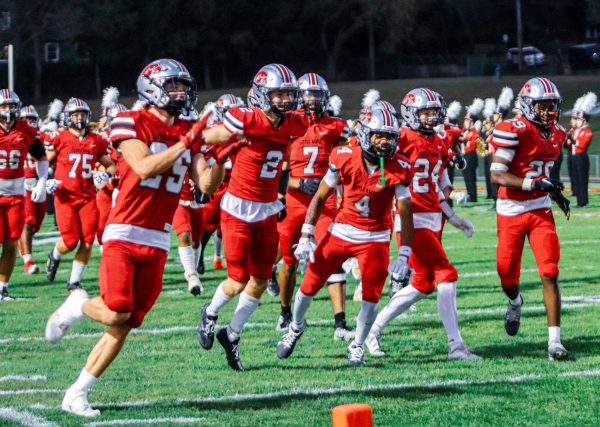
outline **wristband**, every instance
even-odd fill
[[[314,235],[315,227],[314,225],[305,223],[302,225],[301,232],[302,233],[308,234],[310,235]]]
[[[524,178],[523,181],[522,186],[522,190],[525,191],[532,191],[533,189],[534,182],[533,179],[529,178]]]
[[[410,258],[412,251],[411,247],[407,246],[401,246],[398,251],[398,257],[403,256],[407,258]]]

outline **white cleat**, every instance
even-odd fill
[[[559,342],[550,342],[548,346],[548,354],[549,360],[554,361],[558,361],[567,359],[569,354],[567,349]]]
[[[47,323],[45,333],[46,340],[51,343],[54,343],[63,338],[70,326],[85,317],[81,312],[81,307],[85,301],[89,298],[87,292],[82,289],[77,289],[72,291],[65,301],[50,317]]]
[[[463,344],[462,344],[452,350],[448,354],[448,360],[461,360],[474,361],[478,361],[482,359],[481,357],[473,353]]]
[[[70,388],[65,394],[64,398],[61,405],[62,410],[73,414],[78,416],[91,418],[92,417],[97,417],[101,415],[101,411],[97,409],[93,409],[89,403],[87,398],[87,394],[82,392],[72,392]]]
[[[353,340],[355,335],[355,331],[352,330],[345,326],[346,327],[341,327],[335,328],[334,333],[334,340],[339,341],[349,341]]]
[[[379,339],[381,336],[373,332],[370,332],[365,340],[365,344],[370,354],[375,357],[381,357],[385,356],[385,352],[381,350]]]
[[[362,346],[360,346],[353,341],[348,348],[348,360],[349,366],[358,367],[365,366],[364,355],[364,351]]]
[[[9,295],[8,292],[8,288],[6,287],[4,287],[0,289],[0,301],[5,302],[14,301],[14,298]]]
[[[200,280],[196,274],[192,274],[188,276],[187,275],[186,279],[188,283],[188,290],[192,295],[196,296],[202,294],[203,290],[203,288],[202,284]]]

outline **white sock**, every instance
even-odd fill
[[[447,334],[448,340],[448,344],[451,351],[463,342],[459,331],[456,302],[456,282],[451,283],[440,283],[437,287],[437,305],[439,314],[442,322]]]
[[[194,269],[196,272],[196,267],[198,266],[200,259],[201,254],[202,256],[202,247],[201,245],[196,249],[194,249]]]
[[[293,318],[292,325],[295,330],[302,330],[304,327],[303,323],[307,312],[312,302],[314,297],[303,294],[299,288],[295,297],[293,309]]]
[[[357,345],[362,346],[371,329],[372,326],[377,316],[378,304],[370,302],[362,301],[361,304],[361,309],[358,315],[357,320],[356,331],[354,341]]]
[[[509,297],[510,304],[516,307],[520,306],[523,304],[523,300],[521,294],[519,293],[517,297],[514,299],[510,299]]]
[[[223,286],[224,282],[222,282],[217,288],[213,297],[207,309],[207,313],[212,316],[217,316],[221,308],[227,304],[232,298],[228,296],[223,292]]]
[[[72,264],[72,269],[70,278],[69,283],[73,283],[80,282],[82,279],[84,273],[87,268],[87,264],[80,263],[79,261],[74,260]]]
[[[0,281],[0,291],[1,291],[6,288],[8,287],[8,282]]]
[[[57,260],[61,259],[62,255],[58,250],[57,248],[58,246],[58,242],[53,249],[52,256],[53,258]]]
[[[383,329],[394,319],[409,308],[411,305],[427,296],[427,294],[420,292],[411,285],[409,285],[397,292],[380,313],[379,313],[371,330],[378,335],[382,333]]]
[[[82,392],[86,394],[89,390],[96,382],[98,379],[84,369],[83,368],[76,382],[70,387],[71,390],[76,391]]]
[[[179,256],[182,266],[183,264],[185,275],[186,277],[193,274],[196,274],[196,266],[194,263],[195,259],[194,250],[192,246],[187,246],[183,247],[178,247]]]
[[[22,257],[24,263],[26,263],[32,260],[32,255],[30,254],[23,254]]]
[[[214,258],[222,258],[222,238],[220,237],[215,233],[213,241],[214,243]]]
[[[239,336],[244,325],[259,305],[259,299],[252,297],[245,292],[241,292],[238,303],[235,311],[227,331],[230,341],[235,341]]]
[[[551,326],[548,328],[549,332],[549,342],[560,342],[560,326]]]

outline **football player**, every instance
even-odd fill
[[[306,132],[308,124],[304,115],[290,114],[297,106],[298,88],[296,78],[290,69],[280,64],[270,64],[261,68],[253,79],[253,103],[260,107],[231,107],[225,115],[223,124],[204,131],[206,142],[220,142],[243,137],[247,139],[229,145],[225,150],[240,144],[228,188],[221,202],[221,228],[224,242],[228,277],[218,287],[210,303],[203,307],[197,333],[199,343],[204,350],[212,348],[215,332],[215,326],[219,312],[232,298],[239,294],[239,302],[228,327],[220,330],[217,334],[218,341],[225,350],[228,364],[232,369],[240,371],[244,369],[240,356],[240,334],[244,325],[259,305],[259,301],[266,288],[278,250],[277,222],[285,217],[285,199],[278,199],[278,190],[283,161],[289,156],[290,144]],[[221,163],[230,153],[218,151],[217,162]]]
[[[287,193],[287,218],[278,224],[280,247],[284,262],[279,274],[281,310],[276,329],[280,331],[286,331],[291,320],[291,304],[298,265],[298,261],[294,254],[294,246],[301,237],[301,229],[310,203],[328,169],[328,160],[332,151],[336,146],[345,144],[350,133],[345,120],[329,117],[325,110],[328,104],[330,93],[327,83],[319,74],[307,73],[298,79],[302,105],[310,120],[310,125],[306,133],[292,144],[289,174],[289,182],[287,188],[280,189],[280,193]],[[328,280],[328,290],[332,301],[334,314],[334,338],[341,340],[350,340],[354,333],[347,327],[345,317],[345,273],[341,266]],[[334,193],[327,200],[316,227],[315,235],[318,241],[325,235],[335,216],[336,209],[336,197]]]
[[[408,158],[414,173],[410,186],[413,208],[414,236],[412,242],[412,254],[409,259],[409,264],[415,270],[411,283],[395,294],[378,316],[368,337],[366,343],[370,353],[376,356],[384,355],[379,343],[379,339],[383,330],[389,323],[413,304],[430,294],[437,289],[437,299],[438,311],[447,334],[449,351],[448,359],[476,360],[480,358],[468,350],[459,332],[456,303],[456,283],[459,277],[456,268],[451,264],[441,243],[440,233],[442,224],[442,216],[446,216],[448,223],[463,231],[467,237],[471,237],[474,231],[472,224],[454,212],[447,203],[439,185],[439,175],[447,160],[448,146],[444,139],[444,134],[435,133],[436,126],[443,122],[443,106],[440,101],[441,97],[427,88],[412,89],[405,97],[401,105],[401,113],[406,126],[402,128],[398,149]],[[404,235],[398,235],[400,250],[404,244]],[[405,225],[401,224],[400,233]]]
[[[8,293],[8,283],[12,274],[16,260],[18,240],[21,236],[24,227],[25,161],[28,153],[37,161],[37,169],[38,181],[31,190],[30,196],[32,201],[36,203],[42,202],[46,196],[46,183],[48,171],[48,161],[42,145],[37,138],[38,130],[37,124],[26,120],[18,119],[21,105],[20,100],[16,93],[8,89],[0,89],[0,98],[0,155],[0,241],[2,245],[2,254],[0,258],[0,301],[7,301],[12,300]]]
[[[19,242],[19,248],[23,263],[25,273],[30,274],[35,274],[39,272],[39,268],[34,262],[32,258],[32,241],[33,235],[39,231],[46,213],[47,201],[45,197],[42,202],[36,203],[31,200],[31,193],[37,184],[38,180],[37,171],[37,161],[28,153],[24,164],[25,172],[25,191],[24,206],[25,218],[24,227]],[[20,115],[21,119],[29,121],[33,127],[38,127],[41,122],[40,118],[34,106],[30,105],[21,108]],[[40,141],[44,139],[45,134],[40,130],[39,137]]]
[[[50,140],[45,142],[49,163],[56,163],[54,178],[48,182],[48,192],[54,195],[56,221],[62,238],[49,253],[46,265],[46,274],[49,281],[54,281],[62,256],[78,248],[73,261],[71,275],[66,285],[69,291],[81,288],[81,281],[90,259],[94,240],[97,234],[99,213],[96,202],[96,191],[95,184],[105,184],[116,171],[115,165],[107,153],[108,141],[88,129],[91,113],[88,103],[78,98],[70,98],[64,108],[66,129],[59,132]],[[105,167],[107,172],[94,172],[96,161]]]
[[[109,217],[104,236],[104,249],[99,271],[100,296],[89,299],[83,288],[73,291],[62,306],[51,315],[46,327],[46,340],[56,342],[64,336],[70,326],[86,316],[107,326],[108,330],[100,339],[92,351],[76,382],[67,390],[62,403],[62,410],[86,417],[98,416],[100,411],[91,407],[87,397],[88,391],[119,353],[130,330],[139,327],[161,292],[163,274],[170,243],[170,225],[187,172],[202,189],[209,193],[215,188],[200,183],[216,180],[212,175],[215,171],[207,168],[200,150],[202,128],[206,122],[191,123],[177,118],[182,111],[192,106],[195,101],[195,81],[182,63],[172,59],[159,59],[146,66],[138,77],[137,88],[139,96],[147,102],[143,110],[120,113],[112,122],[110,138],[115,148],[122,152],[119,157],[120,191]]]
[[[364,355],[363,344],[377,315],[378,304],[388,272],[396,274],[402,279],[407,273],[413,232],[411,198],[408,189],[411,179],[411,168],[406,158],[396,152],[399,133],[399,122],[388,110],[376,109],[366,112],[356,129],[360,146],[334,148],[329,159],[330,166],[308,208],[302,230],[302,235],[295,252],[297,258],[310,261],[300,287],[296,293],[293,311],[293,319],[286,333],[277,344],[277,355],[280,359],[289,357],[306,328],[306,314],[315,296],[330,276],[350,257],[357,257],[362,275],[362,300],[354,339],[348,348],[348,362],[350,366],[364,366]],[[342,186],[342,201],[327,235],[317,245],[314,239],[317,222],[328,200],[338,185]],[[395,197],[397,201],[397,207],[403,227],[403,244],[396,259],[388,266],[392,220],[391,213]]]
[[[558,281],[559,271],[560,247],[552,211],[552,200],[556,201],[569,219],[569,201],[562,194],[563,184],[549,178],[550,172],[566,138],[566,132],[558,123],[560,113],[561,97],[555,84],[544,77],[537,77],[527,81],[518,94],[517,100],[522,117],[501,122],[495,127],[492,140],[495,150],[492,166],[492,180],[500,186],[497,204],[497,227],[498,231],[497,268],[502,287],[509,300],[505,320],[505,330],[512,337],[519,331],[523,300],[519,288],[519,282],[524,241],[527,236],[534,255],[543,286],[543,292],[549,330],[548,357],[552,360],[561,360],[568,357],[568,352],[562,344],[560,338],[560,311],[561,305]]]

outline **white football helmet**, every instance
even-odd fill
[[[139,97],[154,106],[165,110],[173,116],[177,116],[194,107],[197,99],[196,82],[184,65],[173,59],[164,58],[153,61],[144,68],[137,79],[137,89]],[[166,84],[170,82],[181,82],[186,85],[185,96],[183,100],[172,99],[171,95],[165,88]]]
[[[533,123],[542,126],[546,126],[551,122],[556,123],[560,117],[561,105],[562,99],[555,84],[548,79],[543,77],[537,77],[528,80],[521,89],[517,97],[518,107],[524,117]],[[552,101],[554,105],[553,109],[550,113],[551,117],[549,121],[544,123],[534,108],[535,104],[543,101]]]
[[[0,89],[0,105],[11,105],[10,110],[0,112],[0,118],[8,122],[15,120],[19,115],[21,106],[21,102],[18,96],[14,91],[7,89]]]
[[[298,83],[301,99],[300,103],[306,112],[320,116],[324,113],[329,101],[330,93],[327,83],[323,77],[315,73],[307,73],[298,78]]]
[[[109,122],[119,113],[124,112],[128,110],[127,107],[123,104],[117,103],[117,104],[105,110],[105,116],[108,118]]]
[[[84,101],[78,98],[73,97],[68,100],[64,107],[63,114],[64,112],[64,123],[65,127],[73,127],[80,130],[84,129],[88,125],[90,120],[91,112],[89,105]],[[76,112],[81,112],[85,113],[84,119],[80,122],[74,122],[71,117],[71,115]]]
[[[288,112],[296,108],[298,101],[298,84],[295,75],[289,68],[281,64],[268,64],[260,69],[254,77],[252,86],[253,94],[253,98],[256,100],[257,106],[265,112],[272,112],[279,117],[283,117]],[[270,94],[274,91],[286,91],[290,92],[290,100],[276,105],[271,100]]]
[[[406,125],[412,129],[425,133],[434,133],[433,127],[443,122],[444,106],[442,103],[443,98],[438,93],[426,88],[417,88],[408,92],[403,99],[401,106],[401,115]],[[419,117],[419,112],[424,109],[437,109],[438,113],[433,123],[428,123],[426,127],[421,121]]]
[[[400,130],[399,123],[396,117],[387,110],[381,109],[376,109],[365,113],[362,120],[358,122],[356,133],[365,159],[374,164],[378,165],[381,157],[387,160],[391,158],[395,155],[398,143],[398,138],[400,134]],[[372,134],[384,134],[391,135],[392,139],[389,143],[380,145],[373,145],[371,141]]]
[[[221,122],[224,120],[224,116],[226,112],[229,108],[236,107],[240,107],[244,106],[243,101],[239,98],[232,94],[224,94],[219,97],[216,102],[215,110],[216,116],[216,120]]]
[[[26,119],[36,121],[40,119],[40,117],[37,111],[33,105],[29,105],[21,108],[20,111],[19,117],[23,119]]]

